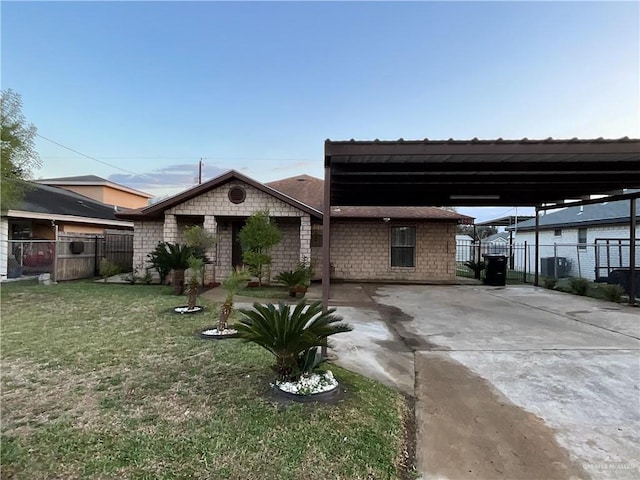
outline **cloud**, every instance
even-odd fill
[[[136,175],[132,174],[113,174],[108,177],[110,181],[136,189],[143,191],[160,191],[165,192],[182,190],[197,184],[198,170],[198,164],[176,164],[167,166],[148,172]],[[203,182],[215,177],[227,171],[227,169],[223,169],[213,165],[207,165],[206,162],[203,166],[202,177]]]

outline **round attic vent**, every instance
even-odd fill
[[[246,195],[245,191],[242,188],[238,187],[233,187],[229,190],[228,195],[228,197],[231,202],[235,204],[239,204],[245,201]]]

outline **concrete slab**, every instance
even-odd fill
[[[501,288],[478,286],[382,286],[372,295],[382,308],[402,310],[398,321],[387,318],[389,328],[415,352],[416,407],[418,468],[425,478],[575,478],[640,479],[640,345],[640,310],[528,286]]]
[[[347,307],[338,307],[336,313],[344,318],[353,327],[353,331],[334,336],[330,338],[331,353],[336,356],[336,364],[395,388],[408,395],[413,396],[414,392],[414,370],[413,353],[387,326],[380,312],[374,309]]]
[[[620,310],[611,311],[604,309],[609,303],[531,287],[495,289],[491,287],[449,286],[412,286],[386,286],[378,289],[374,298],[379,303],[399,308],[414,320],[406,327],[409,334],[427,339],[443,350],[545,350],[568,349],[640,349],[640,311],[632,307],[620,307],[628,310],[623,317]],[[600,306],[598,325],[587,324],[571,311],[588,312],[594,307],[593,302]],[[567,313],[559,305],[570,305]],[[527,296],[525,288],[532,293]]]

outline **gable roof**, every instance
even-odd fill
[[[509,240],[509,233],[507,232],[499,232],[494,234],[493,234],[481,240],[485,243],[502,242],[508,242]]]
[[[118,221],[113,207],[103,204],[83,195],[61,188],[29,182],[30,188],[26,189],[24,196],[20,205],[8,211],[7,216],[15,216],[19,212],[21,217],[25,217],[24,213],[32,213],[50,215],[62,215],[112,221]]]
[[[188,200],[225,184],[235,179],[243,182],[307,213],[318,219],[322,219],[322,211],[324,188],[324,181],[308,175],[299,175],[263,184],[236,171],[232,170],[209,181],[180,193],[148,207],[117,212],[117,218],[136,220],[162,218],[164,211]],[[391,218],[397,220],[429,220],[452,221],[460,223],[473,223],[473,218],[465,215],[435,207],[332,207],[332,217],[345,218]]]
[[[322,212],[286,194],[250,178],[234,170],[231,170],[208,181],[175,195],[155,204],[139,209],[134,209],[118,212],[116,217],[120,218],[134,220],[140,220],[156,218],[162,218],[166,210],[221,186],[234,180],[239,180],[257,189],[309,214],[314,217],[321,218]]]
[[[266,183],[266,185],[287,195],[301,202],[314,208],[319,211],[323,211],[324,189],[324,180],[308,175],[304,174]]]
[[[332,206],[332,217],[341,218],[389,218],[397,220],[430,220],[457,221],[461,223],[473,223],[473,217],[462,215],[455,212],[451,212],[435,207],[376,207]],[[323,212],[324,196],[324,180],[307,175],[299,175],[267,183],[267,185]]]
[[[62,177],[36,180],[36,182],[41,184],[55,186],[65,185],[70,186],[105,186],[130,193],[147,198],[153,198],[154,196],[145,192],[128,187],[111,181],[95,175],[84,175],[78,176]]]
[[[630,224],[630,212],[629,201],[625,200],[619,201],[607,202],[589,205],[568,207],[561,210],[549,212],[539,218],[540,229],[545,229],[563,227],[573,227],[578,228],[587,226],[613,224]],[[514,227],[507,228],[511,230],[526,231],[535,229],[535,218],[518,224]],[[640,220],[640,202],[636,202],[636,217]]]

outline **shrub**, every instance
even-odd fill
[[[247,220],[246,224],[240,231],[238,236],[243,249],[243,261],[249,268],[251,273],[257,277],[260,287],[266,268],[272,263],[272,258],[268,253],[271,248],[280,242],[282,235],[270,217],[268,210],[254,212]]]
[[[306,279],[306,275],[305,271],[301,270],[296,270],[294,271],[284,271],[278,274],[275,278],[276,282],[280,283],[284,285],[288,288],[289,294],[292,298],[296,296],[296,287],[305,284]]]
[[[174,270],[174,287],[178,295],[183,294],[184,276],[184,270],[189,267],[189,258],[193,256],[193,251],[191,247],[183,244],[174,244],[166,242],[159,242],[155,249],[147,255],[151,264],[158,272],[161,279],[161,283],[164,283],[166,278],[170,271]]]
[[[621,302],[622,296],[625,292],[623,287],[617,284],[606,284],[601,287],[603,295],[606,300],[614,302],[619,303]]]
[[[210,261],[206,256],[206,252],[217,243],[218,237],[202,227],[196,225],[185,230],[184,236],[186,245],[192,248],[192,255],[196,258],[202,259],[205,263]]]
[[[306,255],[300,263],[299,263],[296,271],[301,271],[305,279],[301,285],[308,287],[311,283],[311,279],[313,278],[314,272],[312,267]]]
[[[481,271],[485,269],[485,265],[484,261],[481,261],[477,262],[472,260],[470,261],[466,261],[465,260],[464,265],[469,268],[474,272],[474,277],[479,279],[480,277]]]
[[[107,278],[116,275],[120,273],[121,271],[120,267],[114,263],[103,257],[100,262],[99,266],[99,270],[100,276],[104,277],[104,282],[106,282]]]
[[[587,279],[580,277],[572,277],[569,281],[571,292],[578,295],[585,296],[587,293],[589,282]]]
[[[555,288],[557,284],[557,279],[552,277],[547,277],[543,278],[543,284],[544,288],[551,289],[555,289]]]
[[[306,301],[302,300],[294,307],[280,303],[277,307],[272,304],[262,305],[254,302],[252,310],[244,309],[240,310],[244,317],[236,327],[239,333],[239,337],[246,341],[256,343],[271,352],[276,358],[275,369],[281,381],[296,381],[302,373],[308,373],[319,365],[315,348],[323,345],[328,337],[335,334],[353,330],[348,324],[342,322],[342,318],[336,315],[334,307],[324,312],[320,302],[315,302],[307,306]]]

